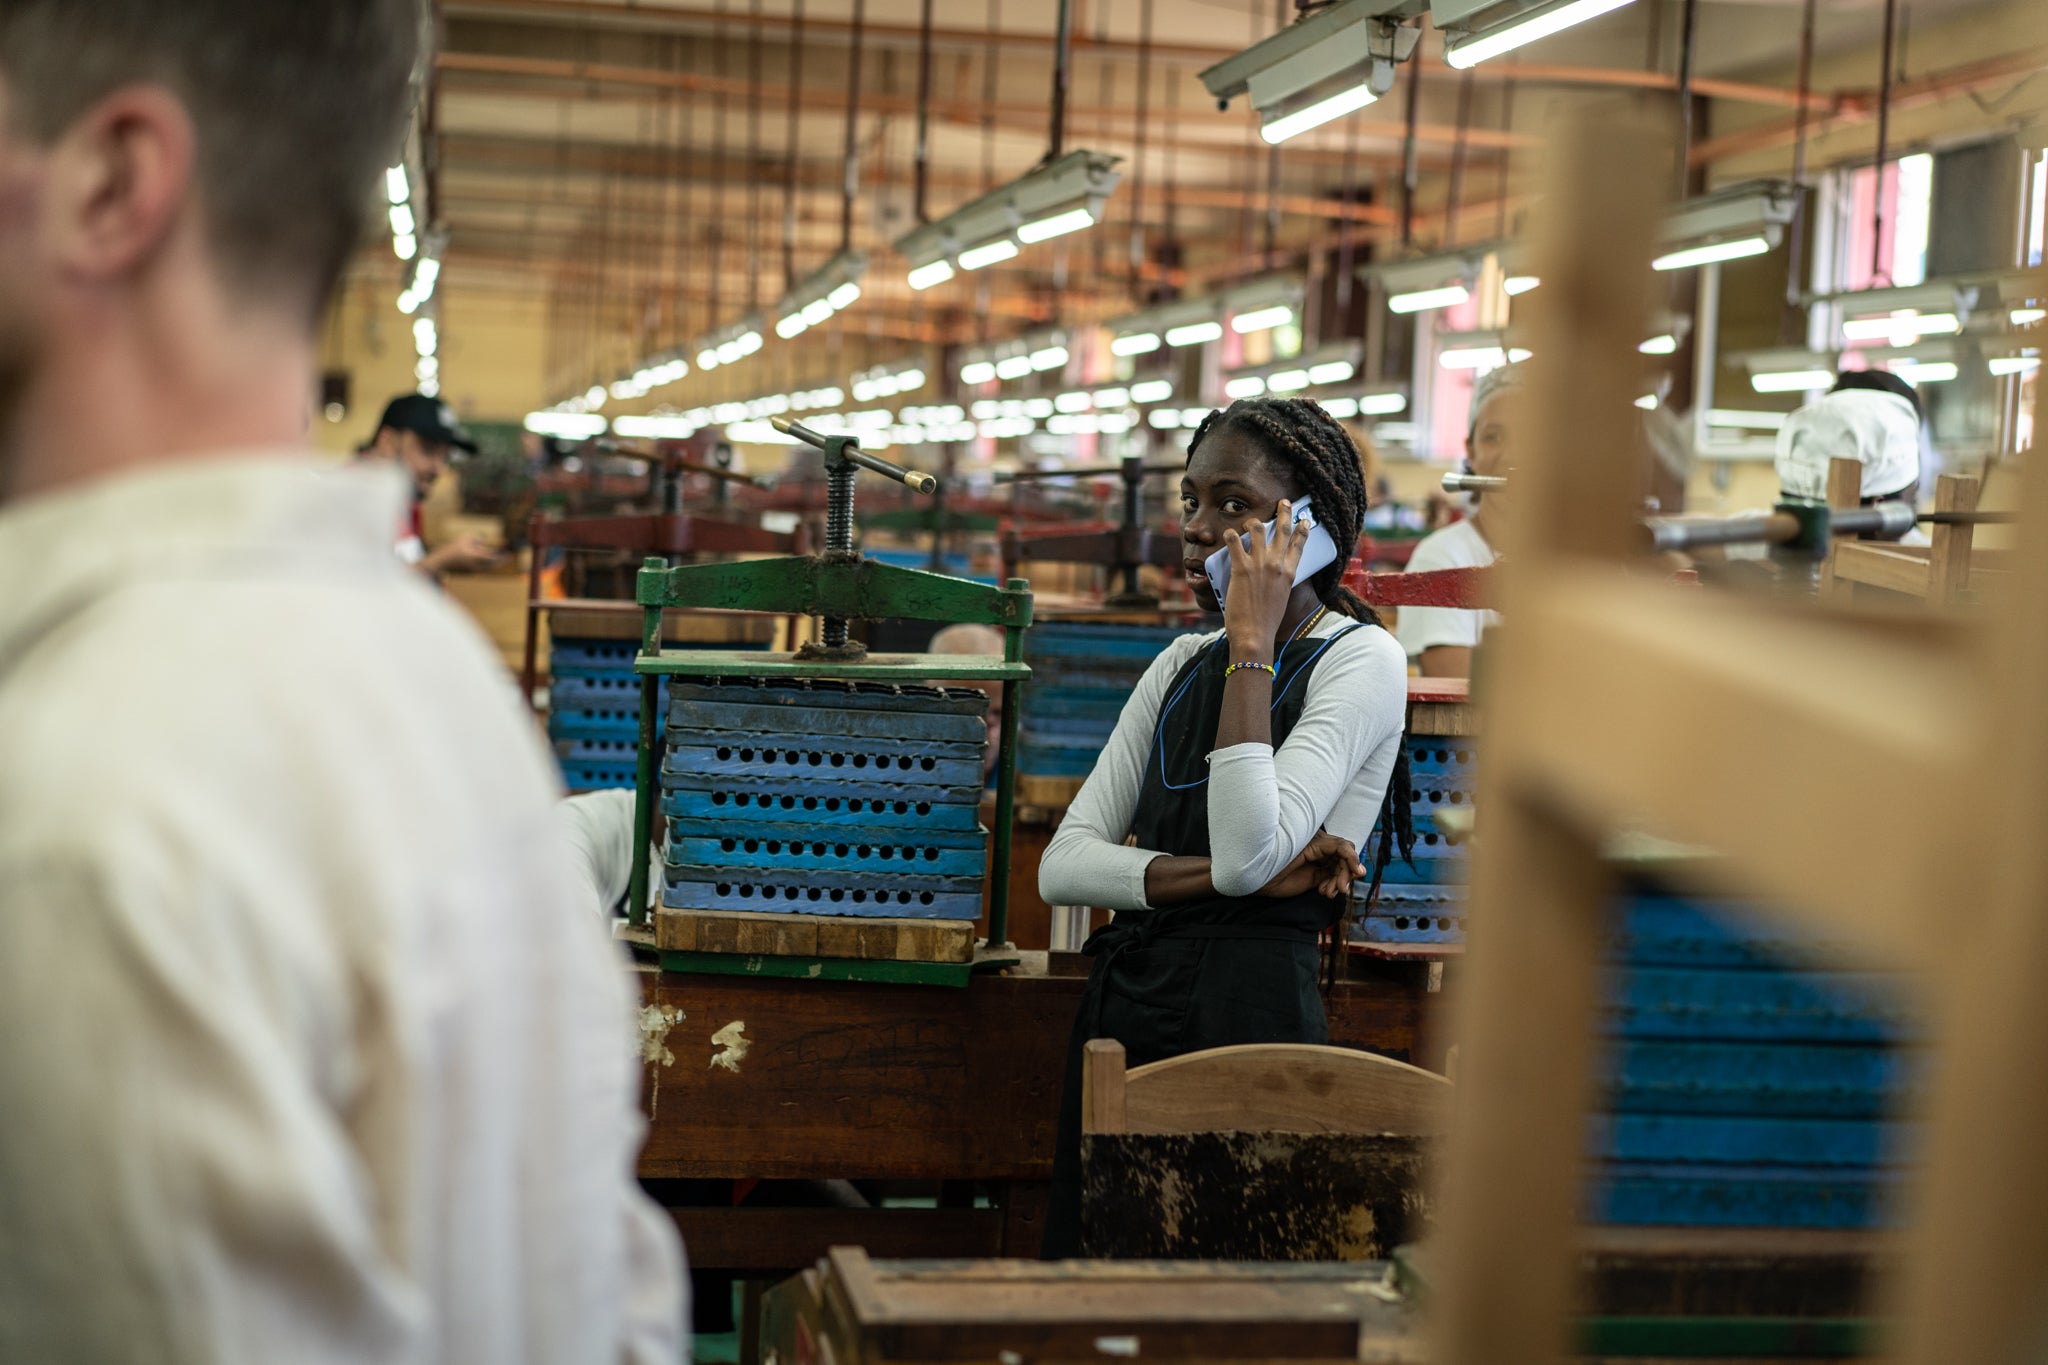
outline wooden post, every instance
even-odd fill
[[[1938,604],[1950,603],[1969,586],[1974,527],[1968,524],[1935,524],[1931,538],[1929,601]],[[1962,476],[1942,475],[1937,482],[1935,508],[1939,512],[1967,512],[1976,510],[1981,486],[1977,479]]]
[[[1507,527],[1498,588],[1505,623],[1493,648],[1498,675],[1531,681],[1530,690],[1496,689],[1477,803],[1487,812],[1486,839],[1475,855],[1461,1047],[1460,1103],[1449,1147],[1443,1214],[1444,1281],[1433,1297],[1431,1359],[1443,1365],[1552,1361],[1566,1356],[1580,1168],[1593,1083],[1593,1029],[1599,989],[1601,924],[1610,890],[1595,831],[1577,825],[1532,778],[1543,712],[1564,704],[1530,663],[1543,641],[1523,636],[1516,610],[1556,577],[1601,562],[1618,565],[1627,560],[1645,458],[1633,404],[1636,369],[1627,363],[1647,323],[1652,228],[1661,207],[1650,188],[1668,183],[1671,145],[1637,107],[1554,129],[1537,268],[1547,287],[1534,298],[1534,381],[1528,386],[1532,439]]]
[[[1830,460],[1826,488],[1826,502],[1831,509],[1842,510],[1854,509],[1860,505],[1862,464],[1854,459],[1836,458]],[[1851,599],[1855,590],[1853,584],[1837,580],[1834,570],[1834,546],[1840,540],[1831,537],[1829,551],[1822,565],[1819,583],[1819,595],[1822,601],[1842,602]]]
[[[1126,1090],[1126,1053],[1121,1043],[1108,1039],[1091,1039],[1084,1048],[1082,1128],[1084,1133],[1120,1134],[1127,1131]]]

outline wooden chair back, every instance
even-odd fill
[[[1444,1077],[1399,1061],[1348,1048],[1289,1044],[1244,1045],[1201,1051],[1126,1070],[1124,1046],[1114,1040],[1096,1039],[1086,1045],[1083,1079],[1083,1132],[1106,1134],[1174,1134],[1259,1131],[1434,1136],[1448,1129],[1452,1085]]]

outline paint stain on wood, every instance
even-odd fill
[[[1429,1139],[1392,1136],[1255,1132],[1172,1135],[1086,1135],[1083,1140],[1083,1254],[1099,1258],[1352,1261],[1384,1259],[1394,1247],[1426,1233],[1432,1219],[1427,1177],[1435,1144]]]
[[[710,1036],[715,1050],[710,1060],[710,1066],[722,1068],[736,1074],[752,1043],[744,1035],[746,1025],[744,1020],[730,1022]]]
[[[667,1045],[667,1037],[671,1028],[686,1017],[683,1009],[668,1005],[651,1004],[643,1006],[639,1013],[639,1022],[642,1063],[649,1068],[648,1100],[650,1120],[658,1114],[661,1068],[673,1065],[674,1055]]]

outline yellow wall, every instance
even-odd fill
[[[442,396],[464,421],[515,422],[543,403],[544,309],[541,297],[461,289],[458,285],[443,290],[437,327]],[[374,425],[386,400],[415,388],[412,319],[397,311],[397,271],[384,272],[381,264],[360,266],[335,301],[324,331],[322,368],[351,374],[351,404],[339,423],[316,414],[312,436],[318,448],[344,454],[374,434]]]

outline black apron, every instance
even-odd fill
[[[1059,1117],[1051,1199],[1043,1254],[1048,1258],[1072,1257],[1079,1251],[1081,1073],[1084,1043],[1099,1036],[1123,1043],[1129,1068],[1208,1048],[1255,1043],[1327,1043],[1327,1022],[1318,986],[1318,939],[1338,919],[1343,902],[1312,891],[1286,899],[1216,897],[1161,909],[1118,912],[1113,922],[1091,935],[1082,951],[1094,959],[1070,1038]],[[1133,820],[1135,846],[1176,856],[1208,857],[1207,758],[1215,747],[1228,659],[1227,638],[1220,637],[1183,666],[1166,689]],[[1352,625],[1332,636],[1289,641],[1277,658],[1270,740],[1277,750],[1300,717],[1312,672],[1330,645],[1361,625]]]

